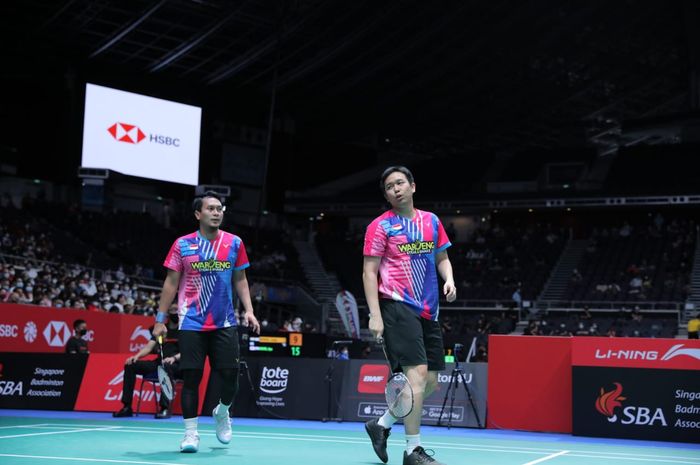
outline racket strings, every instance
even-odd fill
[[[413,407],[413,395],[411,387],[407,377],[402,373],[397,373],[390,378],[385,388],[385,392],[389,410],[393,416],[400,418],[407,416],[411,411]]]

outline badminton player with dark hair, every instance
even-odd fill
[[[156,337],[167,332],[168,309],[176,294],[178,299],[180,364],[184,382],[181,399],[186,434],[180,445],[181,452],[197,452],[199,444],[197,409],[198,405],[198,390],[203,374],[205,358],[209,357],[210,366],[223,380],[219,403],[212,413],[216,424],[216,437],[222,444],[228,444],[232,438],[229,410],[238,388],[239,368],[239,351],[236,316],[233,302],[234,290],[244,309],[243,323],[259,334],[260,326],[254,314],[245,270],[249,265],[245,247],[240,237],[220,229],[225,209],[219,196],[215,192],[209,191],[193,201],[194,214],[199,223],[198,231],[178,238],[173,244],[164,262],[167,271],[153,333]]]
[[[403,460],[403,465],[429,464],[442,465],[425,452],[421,445],[420,433],[423,399],[431,394],[437,386],[437,373],[445,368],[442,336],[438,318],[439,308],[438,304],[439,292],[437,274],[444,280],[442,292],[450,303],[457,297],[452,268],[446,249],[452,244],[436,214],[414,208],[413,197],[416,187],[412,173],[404,166],[393,166],[386,169],[381,176],[380,189],[392,208],[372,221],[367,228],[364,242],[363,285],[370,313],[369,328],[375,339],[383,338],[388,358],[393,371],[404,371],[412,387],[414,403],[412,411],[404,420],[406,444]],[[369,421],[365,426],[376,454],[385,464],[388,460],[387,441],[391,427],[397,419],[388,410],[383,416]]]

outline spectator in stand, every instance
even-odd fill
[[[694,318],[688,321],[687,327],[688,335],[688,339],[698,339],[700,330],[700,312],[695,314]]]
[[[74,330],[73,336],[67,341],[65,352],[69,354],[87,354],[89,353],[87,341],[82,338],[87,334],[87,324],[85,320],[81,319],[76,319],[73,324]]]

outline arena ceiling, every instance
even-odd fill
[[[389,139],[411,151],[427,153],[449,150],[512,150],[523,146],[550,148],[587,144],[597,145],[602,154],[622,144],[659,141],[652,135],[625,138],[624,125],[627,121],[689,111],[691,72],[698,63],[698,6],[693,1],[476,1],[472,0],[400,1],[257,0],[241,1],[205,0],[67,0],[22,0],[2,3],[0,13],[7,40],[3,46],[3,121],[15,116],[11,84],[36,79],[48,68],[67,62],[75,72],[98,69],[182,83],[183,87],[262,96],[262,103],[276,84],[279,111],[291,116],[299,128],[308,127],[352,141]]]

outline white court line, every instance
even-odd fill
[[[571,453],[566,456],[569,457],[579,457],[600,459],[617,460],[637,461],[644,462],[667,463],[690,464],[696,465],[700,462],[694,461],[689,457],[683,458],[687,460],[680,460],[676,458],[672,459],[648,458],[643,457],[645,456],[636,456],[625,457],[600,455],[577,454]]]
[[[522,465],[534,465],[551,459],[560,456],[567,454],[569,451],[564,450],[535,460],[528,462]]]
[[[115,427],[107,427],[103,428],[84,429],[55,431],[50,432],[32,433],[3,436],[0,436],[0,439],[16,438],[23,437],[28,437],[48,435],[63,434],[76,433],[83,432],[106,431],[110,431]]]
[[[48,460],[68,460],[72,461],[95,462],[117,463],[132,464],[162,465],[188,465],[180,462],[175,463],[163,462],[135,461],[129,460],[103,459],[93,458],[71,457],[45,456],[26,455],[14,454],[6,454],[0,453],[0,457],[24,458]]]
[[[0,429],[24,428],[32,428],[36,427],[38,428],[45,427],[50,424],[44,423],[39,424],[19,425],[1,426]],[[74,429],[75,426],[70,427]]]
[[[691,457],[634,453],[599,452],[584,450],[569,450],[567,456],[571,456],[615,460],[657,461],[668,463],[678,463],[696,465],[700,465],[700,459],[694,461]],[[353,437],[343,436],[316,435],[289,433],[259,433],[234,431],[234,437],[258,439],[271,439],[295,441],[320,442],[331,442],[351,444],[366,444],[366,439],[355,436]],[[505,453],[539,454],[552,452],[562,454],[560,449],[533,448],[482,444],[462,444],[427,441],[427,445],[448,449]],[[87,425],[72,425],[92,427],[92,429],[87,428],[83,431],[107,431],[111,433],[164,434],[182,434],[182,428],[163,428],[159,427],[150,429],[139,426],[124,426],[98,427]],[[403,441],[390,439],[389,444],[396,445],[403,445]],[[214,436],[214,432],[200,431],[200,436]],[[53,425],[57,428],[68,428],[63,424],[52,424],[48,423],[48,427]]]
[[[364,437],[308,434],[264,432],[260,433],[244,431],[238,431],[234,428],[234,436],[271,439],[289,437],[312,438],[353,440],[365,443]],[[541,453],[556,453],[562,449],[541,447],[541,448],[474,443],[463,445],[453,442],[428,441],[432,446],[463,446],[485,448],[512,449],[518,451],[529,451]],[[114,426],[112,432],[128,432],[150,434],[167,434],[172,433],[183,434],[183,428],[165,428],[157,427],[151,428],[140,426]],[[682,459],[690,459],[685,456],[662,455],[618,452],[599,452],[588,450],[580,450],[570,449],[568,453],[595,454],[602,454],[606,456],[618,456],[623,457],[627,456],[638,457]],[[70,424],[72,425],[45,423],[46,427],[66,428],[79,427],[96,427],[103,428],[104,426],[85,424]],[[389,440],[389,444],[404,444],[403,440]],[[199,435],[215,435],[206,431],[200,431]],[[700,458],[696,463],[700,465]]]

